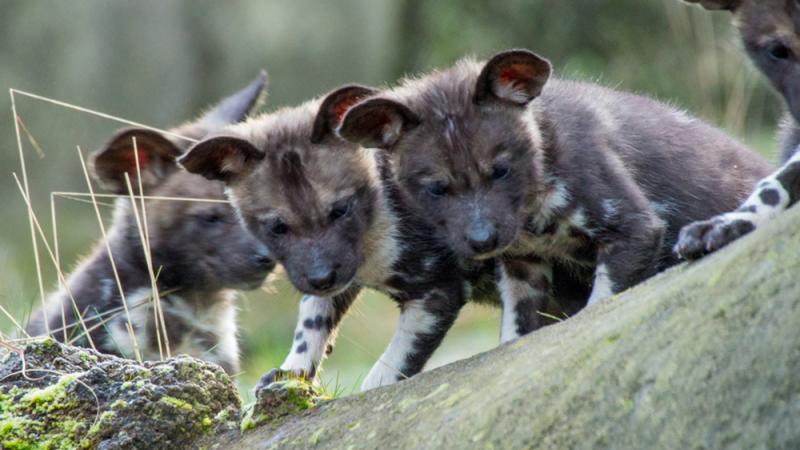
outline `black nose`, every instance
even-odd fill
[[[308,275],[308,282],[314,289],[321,290],[326,290],[332,287],[336,280],[336,272],[331,268],[325,268],[323,269],[317,269]]]
[[[266,250],[262,251],[258,250],[253,257],[256,265],[266,270],[270,270],[274,268],[276,264],[275,260],[272,257]]]
[[[492,225],[486,224],[476,225],[471,226],[467,233],[467,240],[471,249],[477,253],[481,254],[490,252],[496,249],[498,245],[498,238],[496,230]]]

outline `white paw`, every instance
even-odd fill
[[[364,380],[361,386],[361,390],[365,391],[379,387],[396,383],[398,379],[398,372],[395,370],[389,367],[380,361],[378,361],[372,368]]]

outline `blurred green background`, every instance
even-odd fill
[[[552,59],[559,76],[590,80],[662,99],[728,130],[774,161],[774,126],[783,108],[741,52],[726,13],[710,14],[676,0],[506,0],[502,1],[342,0],[323,2],[304,0],[139,0],[134,2],[99,0],[0,0],[0,86],[32,92],[158,127],[175,126],[219,98],[243,86],[263,67],[269,71],[271,82],[266,110],[303,101],[344,83],[387,84],[402,76],[446,65],[466,54],[484,56],[509,47],[528,47]],[[19,96],[18,113],[28,132],[23,139],[35,209],[48,234],[50,230],[50,191],[86,191],[75,145],[91,152],[122,124]],[[0,109],[0,197],[3,207],[0,223],[0,302],[22,323],[38,300],[35,266],[25,207],[11,174],[20,168],[8,96],[3,98]],[[291,341],[298,295],[279,273],[265,289],[241,297],[244,372],[239,377],[244,391],[264,372],[280,364]],[[372,292],[362,298],[343,324],[336,349],[324,366],[323,381],[330,389],[349,394],[389,341],[397,316],[395,305]],[[496,346],[499,313],[487,307],[469,306],[429,367],[452,361]],[[91,206],[67,200],[56,201],[63,267],[70,269],[100,235]],[[44,251],[45,289],[52,289],[57,280]],[[8,318],[0,315],[0,330],[14,328]]]

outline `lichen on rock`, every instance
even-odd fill
[[[325,398],[320,394],[314,386],[304,379],[294,378],[274,382],[256,391],[256,401],[252,404],[246,406],[241,424],[241,431],[245,432],[258,426],[269,423],[275,424],[282,419],[300,413],[313,407]]]
[[[0,351],[0,447],[7,449],[137,448],[164,449],[194,448],[193,443],[204,436],[238,429],[240,400],[233,382],[218,366],[184,356],[175,357],[162,362],[137,362],[97,353],[91,350],[65,346],[49,339],[28,343],[17,352],[6,348]]]

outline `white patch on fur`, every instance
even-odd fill
[[[517,328],[517,305],[521,299],[534,297],[547,294],[535,289],[528,280],[520,280],[509,276],[502,262],[499,266],[500,274],[500,279],[498,283],[498,289],[500,293],[502,308],[500,336],[500,342],[505,343],[520,337]],[[544,274],[548,279],[552,278],[550,273]],[[538,265],[537,266],[544,270],[544,266]],[[534,268],[532,264],[530,268]]]
[[[135,291],[125,296],[129,311],[129,317],[123,312],[107,323],[108,335],[108,341],[106,345],[110,348],[117,348],[120,354],[129,359],[135,358],[134,346],[127,328],[128,320],[134,326],[136,343],[139,348],[141,357],[145,360],[158,360],[160,356],[156,347],[154,354],[147,348],[148,338],[146,334],[146,324],[154,319],[151,308],[137,305],[148,301],[153,291],[148,288]]]
[[[365,234],[363,248],[364,262],[360,265],[355,278],[358,283],[365,286],[382,286],[385,281],[391,274],[393,265],[401,255],[401,242],[398,238],[398,219],[391,210],[386,192],[380,188],[375,221]],[[369,165],[370,177],[378,187],[381,183],[376,161],[373,155],[368,160],[372,163]]]
[[[785,168],[790,164],[800,161],[800,154],[795,154],[790,160],[775,172],[766,178],[759,182],[757,187],[742,205],[740,209],[755,207],[756,212],[744,211],[734,211],[716,216],[726,224],[741,220],[749,221],[757,228],[773,220],[788,207],[790,200],[790,195],[777,178]],[[775,205],[769,205],[763,202],[761,195],[766,190],[771,190],[776,192],[779,196],[779,202]]]
[[[174,294],[162,297],[160,301],[166,323],[177,320],[189,326],[189,330],[181,336],[168,336],[171,355],[186,354],[204,360],[222,365],[233,371],[238,370],[239,349],[237,336],[236,309],[232,291],[225,291],[212,301],[188,300]],[[148,330],[153,331],[155,318],[153,311],[150,288],[143,288],[135,291],[126,297],[130,313],[130,320],[135,329],[135,335],[140,354],[143,360],[159,360],[160,354],[157,344],[151,345],[155,340],[148,335]],[[127,328],[127,318],[124,313],[108,323],[110,348],[116,347],[120,353],[129,358],[133,358],[135,353]],[[217,342],[212,348],[208,348],[207,343],[200,341],[199,336],[209,334],[216,336]],[[161,334],[162,346],[167,343]],[[139,306],[143,302],[147,302],[147,306]],[[165,358],[166,348],[162,348]],[[159,332],[164,332],[159,325]]]
[[[529,221],[538,232],[541,232],[549,225],[557,211],[569,205],[571,197],[566,185],[558,181],[547,194],[540,204],[530,216]]]
[[[115,281],[107,278],[102,278],[99,282],[101,293],[101,299],[107,301],[111,299],[114,293],[114,290],[117,289]]]
[[[619,209],[621,201],[617,199],[604,199],[601,203],[601,208],[603,212],[603,219],[606,221],[610,221],[619,216]]]
[[[532,144],[531,148],[536,149],[536,152],[534,156],[536,166],[540,173],[537,173],[537,176],[541,177],[541,172],[543,155],[541,150],[544,145],[541,129],[539,125],[542,112],[538,102],[534,101],[529,104],[527,111],[529,113],[524,116],[524,125]]]
[[[671,217],[677,213],[677,208],[673,204],[666,202],[651,202],[651,207],[658,216],[663,219]]]
[[[333,316],[334,312],[332,299],[307,295],[300,301],[298,320],[295,329],[295,335],[302,330],[303,335],[301,339],[295,340],[293,335],[292,348],[280,368],[285,371],[297,372],[304,371],[309,374],[313,368],[318,368],[325,355],[326,348],[332,332],[324,326],[319,330],[315,328],[311,329],[305,327],[304,322],[308,319],[313,321],[318,316],[322,316],[324,320]],[[305,342],[307,349],[302,353],[297,353],[297,348]]]
[[[202,353],[196,357],[219,364],[229,364],[233,373],[239,372],[239,361],[240,351],[238,342],[237,309],[232,298],[226,301],[218,304],[207,313],[217,317],[213,322],[213,328],[211,331],[218,336],[218,341],[215,347],[211,349],[198,348]]]
[[[395,383],[398,377],[405,375],[400,372],[405,364],[407,355],[415,351],[414,346],[417,334],[430,332],[437,323],[437,317],[424,309],[425,300],[413,300],[405,303],[399,319],[398,326],[386,350],[369,372],[362,384],[361,389],[363,391]]]
[[[585,232],[586,234],[591,235],[592,233],[588,225],[588,220],[586,217],[585,212],[583,208],[576,208],[574,212],[570,216],[568,220],[569,224]],[[564,231],[562,226],[559,231]],[[570,232],[567,228],[566,233]]]
[[[591,305],[603,300],[613,295],[614,291],[613,283],[609,275],[608,267],[604,264],[599,264],[595,270],[593,288],[589,299],[587,305]]]

